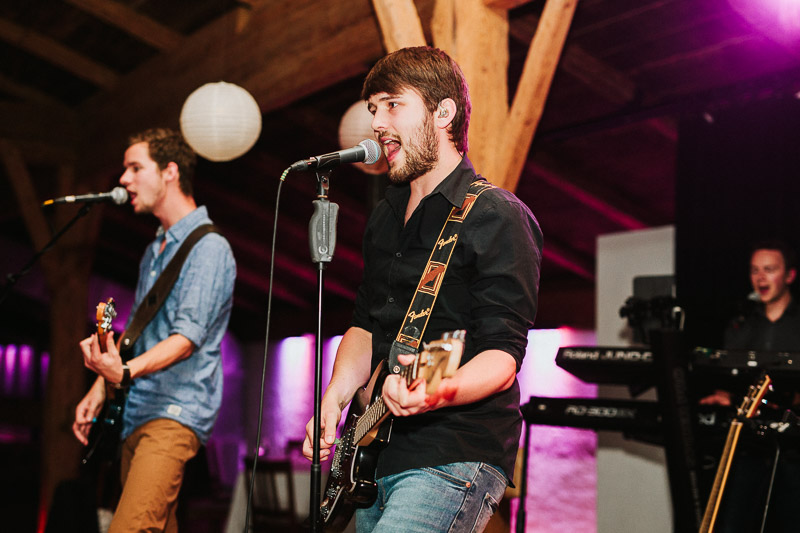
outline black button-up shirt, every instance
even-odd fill
[[[730,349],[800,352],[800,307],[793,299],[779,319],[773,322],[766,317],[763,305],[758,305],[751,315],[743,319],[733,321],[728,327],[725,333],[724,347]]]
[[[527,335],[536,314],[542,235],[538,224],[529,209],[512,194],[499,187],[482,193],[459,229],[458,240],[422,340],[429,343],[449,331],[466,328],[467,336],[461,365],[485,350],[496,349],[509,353],[516,361],[518,371],[525,354]],[[464,158],[459,166],[429,195],[424,198],[405,225],[404,220],[410,193],[409,185],[391,186],[369,220],[364,237],[364,278],[358,293],[352,325],[372,333],[373,369],[386,357],[402,323],[424,268],[451,208],[462,205],[470,185],[477,177],[469,160]],[[511,388],[469,405],[445,408],[414,416],[395,419],[389,448],[379,458],[378,477],[414,468],[466,461],[482,461],[499,467],[511,476],[521,428],[518,385],[516,381]]]

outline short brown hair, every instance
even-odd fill
[[[445,52],[436,48],[423,46],[400,49],[380,59],[371,70],[364,82],[361,95],[363,100],[368,100],[372,95],[383,92],[390,94],[396,94],[405,89],[412,89],[420,95],[429,112],[433,113],[442,100],[450,98],[455,101],[457,110],[449,131],[450,139],[455,145],[458,151],[463,153],[468,150],[468,131],[471,109],[468,85],[460,68]]]
[[[785,270],[788,271],[797,267],[797,257],[795,251],[787,242],[780,238],[769,238],[757,242],[752,245],[750,255],[751,259],[756,252],[760,250],[766,250],[777,251],[782,255],[784,262]]]
[[[152,128],[130,136],[128,140],[129,146],[143,142],[147,143],[149,155],[158,166],[159,170],[163,170],[172,161],[178,166],[179,174],[179,185],[182,193],[188,196],[193,196],[193,184],[194,174],[197,158],[195,153],[186,142],[180,133],[168,128]]]

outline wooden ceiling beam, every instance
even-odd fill
[[[380,27],[386,52],[390,53],[402,48],[412,46],[424,46],[426,42],[421,22],[413,0],[373,0],[373,4]]]
[[[4,91],[26,102],[52,107],[64,106],[60,102],[43,91],[18,82],[0,74],[0,90]]]
[[[32,178],[20,151],[16,144],[5,139],[0,139],[0,157],[15,193],[20,210],[32,241],[36,249],[42,249],[51,238],[51,232],[41,210],[41,201],[34,186]],[[52,256],[43,256],[44,266],[54,267]],[[46,274],[51,272],[54,268],[44,268]]]
[[[567,44],[564,48],[560,65],[562,70],[581,82],[593,92],[615,105],[623,106],[632,102],[637,97],[637,87],[630,77],[590,54],[581,46],[574,44]],[[535,33],[539,18],[536,14],[530,14],[523,18],[516,20],[511,30],[512,37],[518,41],[524,43],[528,42]],[[665,137],[671,140],[677,140],[677,131],[674,123],[666,119],[654,118],[647,121],[648,125]]]
[[[529,148],[542,115],[548,93],[577,5],[577,0],[547,0],[535,34],[532,40],[502,138],[510,141],[500,145],[498,160],[503,167],[498,166],[498,184],[511,191],[516,189]]]
[[[222,80],[240,85],[253,95],[263,112],[271,111],[366,70],[383,52],[378,28],[369,0],[351,0],[345,10],[337,0],[299,0],[258,6],[252,11],[250,23],[239,33],[235,32],[237,13],[224,15],[186,38],[179,48],[156,56],[122,79],[116,87],[92,98],[80,107],[81,115],[86,121],[86,141],[96,156],[92,163],[102,170],[117,164],[120,150],[128,134],[156,125],[177,127],[181,108],[188,95],[202,84]],[[420,0],[420,4],[430,4],[434,0]]]
[[[43,103],[29,102],[0,102],[0,116],[4,118],[0,123],[0,138],[12,139],[16,142],[40,142],[50,144],[56,147],[70,148],[74,149],[77,143],[78,116],[75,112],[62,105],[47,105]]]
[[[634,98],[636,91],[636,85],[632,80],[606,63],[599,60],[587,52],[577,44],[566,44],[563,51],[560,68],[611,102],[617,104],[626,104]],[[529,43],[535,34],[540,18],[537,14],[533,13],[516,19],[511,27],[511,35],[518,43]]]
[[[504,141],[501,134],[508,116],[508,93],[507,74],[509,61],[508,40],[508,16],[506,10],[488,8],[482,0],[444,1],[440,0],[432,27],[435,42],[442,45],[460,65],[469,85],[472,104],[469,137],[469,157],[476,170],[500,186],[497,159],[498,145]]]
[[[0,38],[74,75],[105,89],[111,89],[117,84],[118,76],[114,71],[82,55],[54,40],[31,29],[22,27],[6,19],[0,18]]]
[[[160,50],[170,50],[175,48],[183,42],[183,35],[130,8],[126,5],[114,0],[65,0],[70,4],[98,18],[144,42]]]
[[[531,0],[483,0],[485,5],[490,8],[507,10],[512,9],[531,2]]]

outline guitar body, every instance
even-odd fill
[[[357,508],[370,506],[378,495],[375,475],[379,453],[388,445],[392,427],[390,413],[384,403],[381,394],[384,382],[389,372],[383,360],[373,373],[367,385],[357,393],[350,406],[345,424],[333,455],[330,473],[320,507],[320,514],[326,531],[342,531],[348,524]],[[465,332],[460,330],[443,335],[441,339],[425,345],[423,352],[416,354],[414,362],[401,370],[399,374],[410,386],[418,377],[426,380],[426,394],[433,394],[438,388],[443,378],[451,377],[458,368],[463,350]]]
[[[111,462],[118,458],[120,438],[121,436],[123,411],[127,397],[127,390],[106,386],[106,400],[89,433],[87,450],[82,460],[83,465],[100,461]],[[96,315],[98,336],[103,337],[110,333],[112,321],[116,316],[115,306],[113,298],[109,298],[107,302],[100,302],[97,307]],[[123,361],[129,359],[122,353]]]
[[[106,387],[107,398],[102,410],[89,432],[87,451],[82,460],[82,464],[98,461],[113,461],[117,459],[121,434],[123,412],[127,396],[126,391]]]
[[[379,454],[388,443],[391,431],[391,420],[384,424],[377,426],[358,442],[354,442],[356,429],[368,406],[379,400],[384,381],[388,374],[385,363],[381,362],[364,388],[358,391],[350,406],[343,430],[333,456],[331,469],[326,485],[321,506],[321,511],[325,530],[337,532],[343,530],[348,524],[357,508],[371,505],[377,495],[377,485],[375,481],[375,474]]]

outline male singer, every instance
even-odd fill
[[[463,223],[422,340],[433,341],[450,330],[466,329],[465,351],[456,374],[443,382],[436,394],[427,395],[424,381],[408,384],[397,375],[388,376],[381,394],[394,419],[389,445],[378,457],[377,471],[378,496],[372,506],[356,511],[357,531],[387,532],[482,531],[498,504],[513,472],[522,424],[516,375],[525,354],[528,332],[536,314],[542,234],[530,210],[510,192],[495,187],[480,194]],[[357,294],[353,319],[340,344],[330,383],[321,401],[321,459],[329,458],[341,412],[381,360],[386,359],[450,209],[462,206],[471,183],[482,180],[466,157],[471,106],[467,84],[458,65],[447,54],[433,47],[404,48],[381,59],[368,74],[361,94],[373,116],[372,127],[389,163],[390,188],[369,219],[364,238],[364,276]],[[303,454],[312,459],[313,419],[308,425]],[[415,356],[400,356],[401,364],[409,364]]]
[[[123,489],[109,532],[177,531],[176,508],[185,465],[208,439],[221,404],[223,380],[220,345],[229,320],[236,268],[228,241],[216,232],[201,238],[192,248],[166,301],[135,343],[132,358],[124,363],[112,337],[100,338],[95,334],[80,343],[86,366],[98,374],[95,383],[77,407],[73,433],[86,445],[89,431],[105,400],[107,384],[129,389],[124,411],[121,474]],[[148,247],[141,262],[132,315],[189,234],[197,227],[211,222],[204,206],[196,207],[191,185],[197,157],[179,133],[165,129],[151,129],[131,138],[124,157],[125,170],[119,182],[128,191],[135,213],[154,215],[161,223],[155,239]]]

